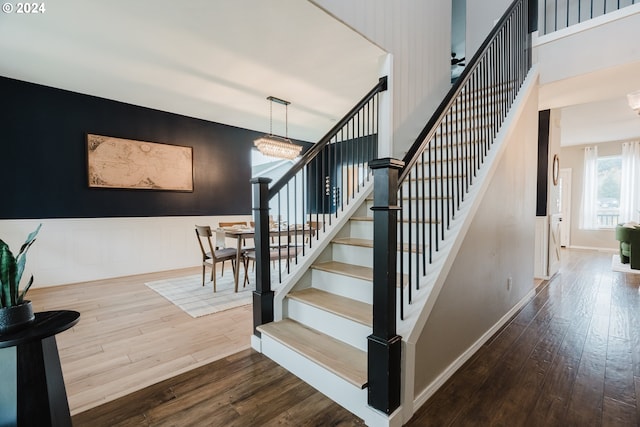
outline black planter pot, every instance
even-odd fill
[[[23,301],[23,303],[19,305],[5,308],[0,308],[0,334],[12,333],[21,329],[27,326],[35,320],[35,317],[32,306],[31,301]]]

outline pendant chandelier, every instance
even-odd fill
[[[293,143],[288,137],[288,106],[290,102],[271,96],[267,97],[270,102],[270,127],[269,134],[255,140],[254,144],[263,155],[285,159],[294,159],[299,155],[302,148],[301,146]],[[272,128],[273,120],[272,118],[273,102],[285,105],[285,138],[273,135]]]

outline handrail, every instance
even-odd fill
[[[465,68],[448,92],[425,126],[403,158],[405,165],[402,170],[399,177],[399,183],[402,183],[408,174],[408,172],[415,164],[418,161],[420,153],[423,152],[436,130],[436,125],[442,120],[468,80],[473,69],[477,68],[480,58],[484,56],[496,34],[498,33],[521,0],[514,0],[493,28],[487,37],[467,64]]]
[[[377,84],[332,128],[299,159],[279,180],[270,187],[269,192],[269,200],[276,195],[302,168],[310,163],[329,143],[336,133],[346,125],[362,107],[368,103],[374,95],[387,89],[387,76],[383,76],[379,80]]]

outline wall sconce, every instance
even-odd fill
[[[640,115],[640,90],[637,90],[637,91],[627,94],[628,103],[631,108],[638,114]]]
[[[303,147],[293,143],[288,137],[288,106],[290,102],[271,96],[267,97],[270,102],[270,129],[269,134],[255,140],[254,144],[263,155],[291,160],[297,157]],[[272,111],[273,101],[286,106],[285,107],[285,138],[272,134]]]

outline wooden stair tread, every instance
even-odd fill
[[[443,179],[447,180],[448,179],[463,178],[467,176],[466,174],[457,174],[455,175],[436,175],[429,177],[424,177],[426,178],[421,177],[411,178],[409,180],[405,180],[404,183],[410,182],[412,183],[423,181],[430,181],[436,179]]]
[[[287,297],[307,304],[332,313],[369,327],[372,327],[372,306],[366,303],[314,288],[308,288],[289,293]]]
[[[437,197],[435,196],[425,198],[424,197],[425,201],[434,200],[450,200],[454,198],[451,196],[446,196],[438,195]],[[403,198],[398,198],[398,200],[408,201],[411,200],[415,201],[416,200],[423,200],[423,198],[414,196],[410,197],[406,196],[401,197]],[[352,220],[369,220],[373,218],[372,216],[355,216],[350,218]],[[373,202],[373,197],[367,198],[367,202]]]
[[[364,389],[367,385],[367,354],[363,351],[303,325],[290,319],[283,320],[258,326],[257,330],[304,356],[359,388]]]
[[[365,247],[369,248],[373,248],[373,240],[369,239],[356,238],[348,237],[344,237],[342,238],[336,238],[332,240],[333,243],[340,244],[355,246]]]
[[[373,216],[355,216],[350,218],[350,220],[354,221],[373,222]],[[440,220],[427,219],[423,222],[433,224],[438,224],[442,222]],[[403,223],[407,223],[410,221],[404,217],[402,221]],[[412,219],[410,223],[416,223],[419,219]],[[444,200],[451,199],[451,197],[446,197],[448,198],[443,198]],[[411,200],[420,200],[422,199],[411,198]],[[410,200],[407,198],[403,198],[403,200]],[[334,239],[334,243],[337,239]],[[370,247],[369,245],[365,247]],[[440,198],[437,199],[440,200]]]
[[[344,263],[336,261],[327,261],[311,265],[311,268],[314,269],[342,275],[355,278],[369,281],[373,281],[373,268]],[[404,275],[404,280],[400,281],[400,275],[399,273],[397,283],[408,283],[408,274]]]
[[[373,248],[373,240],[369,239],[356,238],[350,237],[345,237],[341,238],[332,239],[332,243],[346,245],[356,246],[360,247]],[[423,246],[415,244],[404,243],[402,246],[402,252],[414,252],[422,253]],[[398,245],[398,250],[400,250],[400,245]]]
[[[360,279],[371,281],[373,280],[373,268],[343,263],[336,261],[328,261],[311,265],[311,269],[315,269],[343,275]]]

